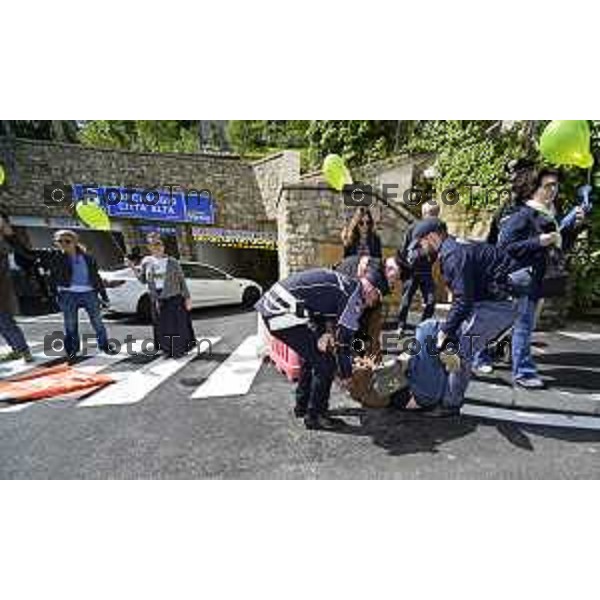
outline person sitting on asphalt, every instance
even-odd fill
[[[419,251],[409,252],[413,239],[413,231],[420,221],[407,228],[403,245],[397,252],[396,261],[403,284],[403,293],[398,316],[398,334],[402,335],[407,325],[407,320],[411,304],[417,291],[420,290],[423,303],[423,312],[421,318],[421,322],[431,318],[435,311],[435,290],[432,270],[433,264],[430,257]],[[425,219],[439,216],[440,207],[438,203],[424,202],[421,208],[422,218]]]
[[[512,339],[512,375],[514,384],[527,389],[543,389],[545,385],[538,375],[531,351],[531,339],[535,324],[536,308],[540,299],[551,293],[543,288],[548,262],[551,258],[565,252],[573,246],[586,214],[580,206],[576,208],[573,219],[557,220],[555,202],[558,196],[560,175],[558,171],[545,168],[539,172],[532,197],[519,209],[502,222],[498,242],[499,247],[507,252],[523,267],[531,267],[533,277],[533,286],[529,295],[520,299],[518,317],[515,323]]]
[[[511,278],[519,268],[509,256],[492,245],[481,242],[467,242],[448,235],[445,223],[438,218],[427,218],[414,227],[412,246],[421,250],[433,260],[439,258],[443,278],[451,291],[453,299],[451,308],[445,321],[427,320],[417,328],[417,339],[423,341],[427,336],[431,336],[432,342],[420,348],[415,357],[398,363],[406,362],[408,369],[408,391],[400,395],[406,402],[406,408],[439,406],[448,414],[459,413],[471,375],[471,362],[475,354],[511,327],[516,317],[516,305],[510,294],[522,293],[511,286]],[[438,358],[432,355],[441,352]]]
[[[302,369],[296,392],[295,416],[304,418],[307,429],[333,429],[341,424],[328,415],[331,386],[337,370],[343,388],[347,390],[351,383],[352,371],[352,342],[362,314],[366,309],[379,303],[386,284],[381,267],[369,265],[360,278],[348,277],[330,269],[315,268],[294,274],[272,286],[255,305],[271,335],[287,345],[301,357],[309,367]]]

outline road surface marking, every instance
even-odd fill
[[[122,405],[128,405],[138,403],[161,384],[176,373],[197,356],[198,352],[204,353],[220,341],[221,337],[209,337],[202,340],[210,343],[192,351],[180,359],[172,359],[162,356],[151,363],[133,372],[113,374],[118,381],[116,384],[109,385],[81,402],[76,406],[85,408],[90,407]]]
[[[128,357],[127,348],[123,347],[119,354],[113,355],[108,355],[104,353],[96,354],[74,366],[77,370],[89,375],[95,374],[100,372]],[[24,402],[10,405],[0,409],[0,413],[6,413],[19,412],[30,406],[37,404],[41,402],[63,400],[68,399],[71,395],[66,395],[28,402]],[[131,346],[134,352],[140,351],[143,340],[135,340]],[[81,390],[73,393],[72,396],[77,396],[82,394]]]
[[[559,331],[558,334],[575,339],[581,341],[600,341],[600,333],[584,332]]]
[[[600,417],[577,415],[573,415],[562,413],[548,413],[509,409],[507,408],[499,408],[469,404],[464,404],[461,410],[461,415],[487,418],[495,420],[516,422],[524,424],[557,427],[585,429],[600,430]]]
[[[202,385],[198,387],[192,395],[191,399],[201,399],[214,397],[237,396],[247,394],[263,362],[263,358],[257,350],[260,344],[258,335],[253,335],[246,338],[237,348],[209,377]]]

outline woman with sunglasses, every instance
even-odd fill
[[[368,256],[380,259],[382,258],[382,248],[380,238],[374,230],[374,222],[371,213],[368,208],[362,207],[358,207],[350,222],[342,231],[342,240],[344,248],[344,258],[351,256]]]
[[[5,225],[3,231],[4,238],[12,247],[16,254],[27,260],[36,263],[49,272],[49,278],[60,309],[63,314],[65,335],[64,342],[65,351],[70,362],[74,362],[80,350],[78,312],[81,307],[86,311],[96,335],[98,347],[102,352],[111,353],[108,342],[108,335],[101,316],[101,308],[109,303],[105,288],[99,273],[97,262],[79,242],[77,234],[70,230],[58,230],[54,236],[54,249],[29,249],[18,240],[9,226]]]
[[[164,243],[158,235],[150,234],[147,239],[150,255],[145,257],[137,267],[133,261],[128,260],[128,265],[133,269],[140,281],[148,286],[151,303],[151,311],[155,343],[167,356],[178,358],[187,353],[196,343],[190,313],[192,306],[191,298],[181,266],[178,260],[166,254]]]

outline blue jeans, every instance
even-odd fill
[[[515,322],[512,340],[512,374],[514,380],[520,379],[537,377],[537,368],[533,360],[531,352],[531,339],[535,324],[535,314],[537,302],[528,297],[521,297],[518,302],[518,315]]]
[[[20,352],[25,352],[29,350],[28,345],[22,331],[15,321],[15,320],[12,314],[4,312],[0,312],[0,333],[6,340],[13,351]]]
[[[64,317],[65,338],[64,343],[67,356],[75,356],[80,350],[78,311],[81,307],[87,312],[92,326],[96,334],[99,349],[105,351],[108,349],[108,336],[101,317],[99,300],[96,291],[88,292],[60,292],[58,296],[58,303]]]
[[[437,356],[433,351],[440,325],[438,320],[428,320],[418,326],[415,336],[420,345],[420,352],[410,359],[408,375],[411,390],[420,406],[431,406],[439,403],[448,407],[460,407],[464,401],[465,393],[471,377],[472,362],[475,356],[490,343],[511,327],[515,319],[517,307],[513,301],[483,301],[475,304],[471,315],[461,326],[459,345],[459,354],[461,358],[461,367],[458,372],[449,374]]]

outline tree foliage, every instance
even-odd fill
[[[123,149],[144,152],[198,152],[198,135],[196,130],[190,126],[191,122],[168,120],[94,120],[85,122],[80,132],[80,139],[83,144],[100,147]]]
[[[306,136],[311,121],[293,120],[284,121],[256,120],[233,120],[228,122],[227,132],[229,140],[234,150],[241,155],[257,158],[284,149],[296,149],[304,153],[308,146]]]

